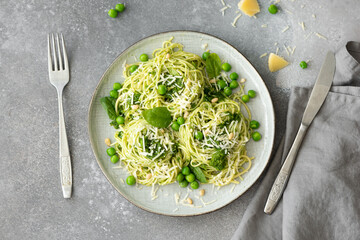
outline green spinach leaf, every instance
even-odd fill
[[[220,75],[221,69],[221,61],[219,57],[216,53],[211,53],[206,60],[206,70],[209,77],[210,78],[214,78]]]
[[[115,107],[115,103],[111,97],[104,97],[100,99],[101,104],[103,108],[104,108],[108,115],[109,119],[114,120],[115,120],[117,116],[116,114]]]
[[[144,110],[142,113],[143,116],[146,121],[153,126],[160,128],[165,128],[169,126],[172,120],[171,114],[167,108],[165,107],[155,107],[155,108]]]

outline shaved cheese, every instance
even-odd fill
[[[257,0],[241,0],[238,4],[238,8],[245,14],[251,17],[260,12],[260,8],[258,3]]]
[[[174,196],[175,198],[175,202],[177,206],[179,203],[180,195],[177,193],[175,193]]]
[[[242,15],[243,14],[241,14],[237,15],[234,19],[234,20],[231,25],[234,27],[236,27],[236,24],[238,20]]]
[[[220,8],[220,12],[222,13],[222,16],[224,16],[225,10],[228,9],[228,6],[223,7],[221,10]]]
[[[225,0],[221,0],[222,5],[225,6],[226,5],[224,1]]]
[[[282,31],[282,33],[286,32],[289,28],[289,26],[286,26]]]
[[[284,45],[283,45],[286,52],[288,56],[290,55],[288,50],[286,46]]]
[[[327,40],[327,38],[319,33],[315,32],[315,35],[319,38],[326,40]]]
[[[286,9],[283,9],[290,14],[294,14],[292,12]]]
[[[301,27],[303,31],[305,31],[305,27],[304,22],[299,22],[299,24]]]
[[[267,53],[265,53],[259,56],[261,57],[258,58],[263,58],[263,57],[267,56]]]
[[[285,60],[285,59],[275,54],[271,53],[270,53],[268,61],[268,65],[269,69],[271,72],[275,72],[285,67],[290,63]]]

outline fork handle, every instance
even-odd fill
[[[64,198],[69,198],[71,197],[72,187],[72,176],[71,161],[68,143],[65,125],[63,109],[62,102],[62,91],[58,91],[58,95],[59,117],[59,139],[60,161],[60,173],[62,189]]]

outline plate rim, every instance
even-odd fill
[[[174,217],[186,217],[197,216],[207,214],[218,210],[227,206],[239,198],[249,190],[259,180],[261,176],[267,168],[271,158],[273,151],[275,139],[275,126],[276,118],[272,99],[269,91],[267,86],[265,82],[261,76],[255,68],[244,55],[231,44],[224,40],[219,37],[206,33],[198,31],[188,30],[174,30],[170,31],[159,32],[148,36],[136,41],[125,49],[114,59],[101,76],[99,81],[94,90],[91,97],[88,109],[88,117],[87,122],[88,134],[92,151],[94,155],[98,165],[109,183],[115,188],[118,193],[129,202],[139,208],[148,212],[160,215]],[[193,33],[197,34],[204,35],[217,39],[228,45],[244,58],[247,63],[252,67],[254,71],[263,82],[265,87],[266,93],[269,95],[272,115],[273,117],[272,128],[274,129],[274,133],[271,142],[271,150],[263,169],[259,173],[255,181],[246,188],[242,194],[241,194],[222,206],[218,207],[214,209],[199,213],[185,214],[169,214],[157,212],[150,209],[144,207],[134,202],[130,199],[117,188],[112,182],[107,175],[105,170],[100,162],[94,149],[95,144],[92,139],[91,126],[91,120],[90,116],[93,106],[94,106],[95,94],[103,81],[106,74],[123,54],[124,54],[132,47],[142,41],[156,36],[164,35],[170,33]]]

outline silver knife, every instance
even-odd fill
[[[264,211],[267,214],[271,214],[277,205],[284,191],[290,175],[293,166],[296,159],[297,153],[309,126],[321,107],[329,91],[332,84],[333,79],[335,70],[335,58],[334,53],[329,51],[326,56],[325,60],[322,66],[319,74],[312,91],[302,119],[301,124],[290,150],[272,187],[267,200]]]

